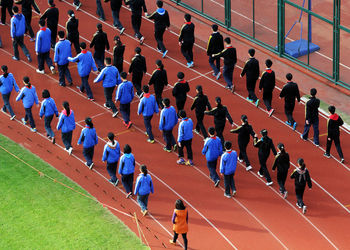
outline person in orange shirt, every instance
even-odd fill
[[[187,250],[188,240],[187,241],[188,223],[188,213],[187,209],[180,198],[175,203],[175,207],[174,212],[172,218],[174,235],[173,239],[170,239],[169,242],[174,245],[176,245],[176,242],[179,234],[183,234],[182,235],[184,242],[184,249]]]

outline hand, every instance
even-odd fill
[[[242,78],[243,77],[240,73],[240,78]]]
[[[234,127],[234,123],[232,123],[231,125],[232,129]]]
[[[36,52],[36,55],[38,55],[38,52]]]
[[[306,124],[309,125],[309,121],[307,120],[306,119]]]
[[[11,38],[12,41],[14,41],[14,38]]]
[[[275,172],[274,168],[273,170],[272,168],[272,172]]]
[[[280,96],[279,99],[282,99]]]
[[[328,137],[327,140],[330,141],[331,141],[331,138]]]
[[[259,89],[259,92],[261,92],[261,89]]]
[[[146,11],[145,14],[146,18],[148,15],[148,13]]]
[[[130,75],[130,72],[128,72],[128,75]]]
[[[181,44],[183,43],[179,42],[179,46],[183,45]]]
[[[309,190],[312,190],[312,188],[309,188]]]
[[[214,54],[212,54],[211,57],[214,57]]]
[[[178,142],[178,146],[181,147],[181,142]]]
[[[42,119],[41,115],[40,118],[41,119]]]

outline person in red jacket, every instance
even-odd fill
[[[168,240],[171,244],[176,245],[176,242],[179,234],[183,234],[182,235],[184,242],[184,249],[187,250],[188,242],[187,238],[188,226],[188,212],[186,207],[181,199],[177,199],[175,203],[175,207],[174,212],[172,218],[174,235],[173,239]]]

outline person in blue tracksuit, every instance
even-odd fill
[[[233,144],[229,141],[224,142],[225,151],[221,157],[220,166],[220,172],[223,176],[224,174],[224,179],[225,191],[224,196],[228,198],[231,198],[231,189],[232,191],[232,195],[233,197],[236,193],[236,189],[235,185],[234,176],[236,170],[237,164],[237,152],[231,149],[232,145]]]
[[[111,108],[113,113],[112,117],[116,117],[118,113],[118,111],[112,100],[112,96],[115,88],[118,85],[122,82],[118,69],[114,66],[112,66],[112,59],[108,56],[105,60],[106,67],[103,68],[99,75],[95,78],[94,83],[96,83],[102,81],[102,85],[104,89],[104,93],[106,101],[104,105],[105,107],[110,108]]]
[[[122,183],[125,189],[126,193],[127,193],[126,198],[128,198],[132,195],[133,183],[135,167],[135,159],[131,149],[130,145],[126,144],[123,151],[124,153],[121,157],[120,159],[118,172],[121,176]]]
[[[132,126],[132,122],[130,120],[130,104],[134,97],[134,91],[133,84],[129,81],[127,79],[127,72],[123,72],[120,74],[122,81],[116,92],[116,96],[115,100],[120,102],[120,109],[123,119],[123,123],[127,128],[128,129]]]
[[[170,105],[170,101],[167,97],[162,100],[164,107],[161,111],[159,123],[159,130],[163,131],[163,135],[166,145],[163,149],[168,152],[170,153],[172,149],[173,146],[175,152],[177,143],[176,142],[172,132],[174,128],[178,121],[178,118],[177,113],[174,107]]]
[[[14,56],[11,58],[15,60],[20,60],[19,55],[18,46],[20,46],[23,52],[27,58],[30,63],[32,60],[29,52],[27,48],[24,44],[24,35],[26,27],[26,24],[24,15],[19,13],[19,10],[17,6],[14,6],[12,9],[14,14],[12,18],[11,19],[11,28],[10,35],[11,35],[14,52]]]
[[[192,166],[194,165],[193,160],[192,146],[193,130],[193,123],[192,119],[187,117],[186,113],[183,109],[179,112],[179,116],[181,120],[181,121],[178,128],[178,144],[179,148],[178,151],[179,159],[177,163],[182,165],[184,164]],[[187,150],[188,161],[186,162],[183,157],[184,157],[184,152],[183,150],[185,146]]]
[[[52,143],[55,144],[55,135],[51,127],[51,123],[54,115],[59,116],[57,107],[54,100],[50,97],[50,92],[46,89],[44,89],[42,93],[42,98],[44,98],[44,99],[41,104],[41,108],[39,114],[41,120],[44,115],[46,117],[44,118],[45,124],[45,131],[46,129],[48,139],[52,140]]]
[[[151,118],[152,120],[153,114],[154,114],[159,112],[158,105],[154,96],[149,93],[149,86],[144,84],[143,89],[144,94],[138,106],[138,115],[142,114],[143,115],[146,132],[148,136],[149,137],[147,141],[150,143],[154,143],[154,137],[152,131]]]
[[[57,130],[61,130],[62,134],[62,140],[65,146],[65,150],[71,155],[73,148],[71,144],[72,142],[72,135],[75,128],[76,127],[74,114],[73,110],[71,110],[68,102],[64,100],[63,105],[63,109],[59,117],[59,120],[57,126]]]
[[[24,86],[19,93],[16,98],[16,102],[22,100],[23,105],[25,110],[25,117],[21,119],[23,123],[23,124],[27,124],[28,118],[30,123],[31,129],[32,132],[36,132],[35,122],[32,113],[32,107],[34,103],[38,106],[39,106],[39,102],[35,87],[31,85],[30,80],[28,76],[25,76],[23,79]]]
[[[141,208],[141,212],[142,212],[144,216],[147,215],[148,211],[148,200],[150,192],[154,193],[154,189],[152,179],[148,172],[146,165],[141,165],[140,168],[140,173],[136,181],[134,194],[136,195],[137,193],[137,200]]]
[[[51,30],[44,25],[46,25],[45,20],[41,19],[40,18],[39,23],[40,30],[37,32],[35,44],[35,51],[37,56],[38,62],[38,68],[36,71],[37,73],[44,74],[44,64],[45,60],[52,73],[53,74],[55,74],[55,68],[53,65],[52,59],[50,58],[51,40]]]
[[[77,62],[79,77],[80,75],[82,83],[80,87],[77,86],[80,92],[84,92],[85,88],[86,90],[88,99],[92,101],[94,101],[93,94],[89,85],[88,80],[91,70],[92,68],[94,72],[97,72],[97,68],[91,52],[86,49],[86,44],[87,43],[84,42],[80,43],[81,54],[80,52],[76,57],[72,58],[73,57],[68,57],[69,62]]]
[[[103,162],[107,161],[107,171],[111,178],[109,181],[111,183],[115,186],[117,186],[119,181],[116,175],[116,172],[118,163],[120,156],[120,147],[119,143],[115,139],[115,135],[111,132],[109,132],[107,136],[109,140],[104,147],[102,159]]]
[[[65,79],[66,77],[70,87],[72,84],[72,80],[69,68],[68,67],[69,63],[68,58],[72,56],[71,45],[70,41],[65,39],[65,32],[61,30],[61,31],[58,32],[58,37],[59,41],[56,43],[55,48],[54,61],[57,65],[59,76],[59,85],[64,87],[66,86]]]
[[[92,119],[88,116],[85,120],[85,127],[82,129],[81,134],[77,143],[78,145],[83,144],[83,154],[86,161],[85,165],[91,169],[92,169],[94,164],[93,160],[94,150],[95,145],[97,145],[98,141],[98,136],[97,138],[96,130],[93,126]]]
[[[11,106],[9,101],[11,93],[13,89],[14,88],[16,92],[19,92],[19,88],[14,78],[12,73],[8,73],[8,67],[4,64],[1,68],[3,75],[0,76],[0,93],[1,93],[4,104],[3,108],[1,110],[4,112],[9,111],[10,115],[10,120],[12,120],[16,117]]]
[[[209,170],[210,174],[210,178],[213,180],[215,188],[219,185],[220,179],[217,173],[216,169],[217,165],[217,161],[219,157],[220,156],[221,156],[223,152],[221,140],[219,137],[215,136],[215,128],[213,127],[208,128],[209,138],[205,139],[204,146],[202,150],[202,154],[205,155],[207,162],[207,166]]]

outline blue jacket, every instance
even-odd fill
[[[70,115],[69,113],[68,117],[65,109],[61,112],[57,126],[57,130],[62,130],[62,133],[67,133],[74,130],[76,126],[75,121],[74,114],[73,110],[70,110]]]
[[[122,82],[118,69],[114,66],[105,66],[107,67],[103,68],[99,75],[95,78],[94,83],[96,83],[102,81],[103,81],[103,85],[102,85],[104,88],[113,87],[120,84]]]
[[[151,116],[155,113],[157,113],[159,112],[158,105],[154,96],[148,93],[146,94],[144,94],[138,106],[138,112],[136,113],[141,114],[141,112],[143,116]]]
[[[16,92],[19,92],[19,88],[14,78],[12,73],[9,73],[7,77],[4,77],[4,75],[1,75],[0,78],[0,93],[3,94],[9,94],[13,89],[14,86]]]
[[[54,100],[50,97],[49,98],[45,98],[41,104],[41,108],[39,114],[39,115],[42,119],[43,116],[47,117],[52,115],[55,114],[57,118],[58,116],[58,112],[57,107]]]
[[[71,62],[77,62],[78,72],[80,77],[84,77],[89,75],[91,71],[91,67],[94,71],[97,71],[97,68],[91,52],[85,49],[75,57],[74,58],[70,57],[68,57],[68,60]]]
[[[17,37],[23,36],[25,32],[25,26],[26,26],[25,22],[25,18],[23,14],[15,14],[11,19],[11,32],[10,30],[11,36],[12,38]]]
[[[102,159],[103,163],[105,161],[107,161],[107,163],[115,163],[119,161],[120,155],[120,146],[118,142],[116,141],[114,141],[114,145],[109,141],[104,147],[104,149]]]
[[[36,37],[35,46],[35,51],[38,53],[45,53],[50,51],[51,47],[51,31],[50,29],[46,27],[42,27],[37,33]]]
[[[178,132],[178,142],[185,141],[189,140],[193,138],[193,123],[191,119],[186,117],[182,119],[179,125]]]
[[[118,172],[121,175],[126,175],[134,173],[135,165],[135,159],[133,154],[131,153],[129,154],[123,154],[120,159],[119,167]]]
[[[118,87],[116,94],[116,99],[118,102],[119,100],[121,104],[125,104],[129,103],[133,100],[134,94],[133,84],[129,81],[123,81]]]
[[[71,44],[69,40],[60,40],[56,43],[55,47],[54,62],[58,64],[59,65],[64,65],[69,63],[68,58],[72,56],[71,48]]]
[[[85,128],[82,129],[81,134],[80,136],[77,144],[79,145],[83,143],[83,147],[86,148],[94,147],[98,142],[98,138],[96,133],[96,129],[94,128],[90,128],[90,127],[86,125]]]
[[[220,173],[227,175],[234,174],[236,170],[237,162],[237,155],[236,151],[232,150],[228,150],[230,151],[227,151],[222,155],[220,163]]]
[[[148,173],[145,177],[143,173],[141,173],[137,178],[135,186],[134,194],[142,195],[146,195],[150,193],[150,192],[154,193],[154,191],[152,179],[150,175]]]
[[[159,130],[163,131],[167,131],[172,130],[175,125],[176,125],[178,121],[178,117],[175,108],[172,106],[168,107],[166,107],[161,110],[160,118],[159,123]]]
[[[206,139],[204,145],[202,152],[203,155],[205,155],[207,161],[209,162],[217,160],[218,157],[223,154],[221,139],[218,137],[214,136]]]
[[[31,87],[23,87],[18,95],[17,94],[16,101],[18,101],[22,100],[24,108],[30,108],[32,107],[34,103],[39,104],[39,102],[35,87],[32,84]]]

